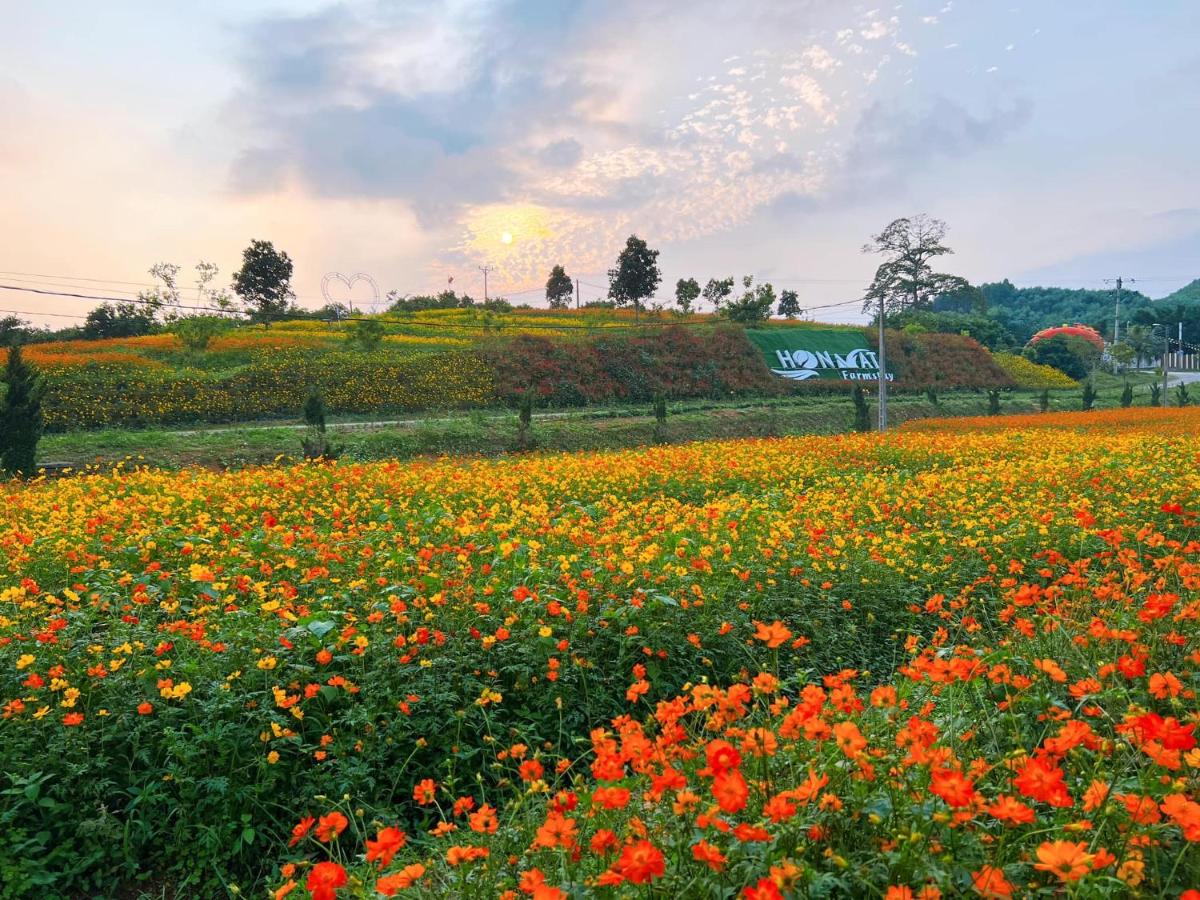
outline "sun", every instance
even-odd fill
[[[501,234],[500,239],[502,243],[507,245],[512,244],[513,240],[513,236],[510,232],[506,231]]]

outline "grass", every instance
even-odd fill
[[[46,435],[38,449],[42,464],[78,468],[92,465],[106,467],[121,462],[165,468],[195,465],[230,469],[269,462],[280,456],[298,456],[303,432],[293,421],[178,430],[156,429],[114,429]],[[357,460],[472,454],[493,456],[516,451],[520,445],[515,411],[476,411],[468,413],[407,418],[396,424],[381,424],[353,416],[330,421],[334,440],[342,446],[342,457]],[[824,396],[761,400],[679,402],[671,405],[661,439],[671,443],[720,438],[832,433],[850,430],[853,412],[848,398]],[[646,405],[624,405],[535,414],[532,433],[537,450],[584,450],[617,449],[654,443],[658,438],[652,413]],[[962,392],[941,395],[935,405],[923,395],[895,395],[888,406],[893,425],[914,418],[981,415],[987,412],[987,394]],[[1038,410],[1038,391],[1012,391],[1001,396],[1002,413],[1024,413]],[[1108,375],[1097,377],[1097,408],[1117,407],[1124,381]],[[1051,391],[1051,410],[1079,409],[1079,390]],[[1136,405],[1148,404],[1148,384],[1153,375],[1133,375]]]

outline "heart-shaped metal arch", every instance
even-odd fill
[[[324,275],[321,285],[322,295],[327,305],[335,302],[329,292],[330,283],[335,281],[343,284],[347,290],[347,304],[353,313],[352,301],[349,297],[354,285],[362,280],[372,287],[373,295],[370,302],[373,306],[380,301],[381,297],[379,285],[372,276],[365,273],[356,273],[348,277],[338,272],[332,272]]]

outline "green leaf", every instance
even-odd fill
[[[309,632],[319,639],[336,627],[335,623],[321,620],[309,622],[306,626]]]

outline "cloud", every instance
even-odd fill
[[[246,135],[246,146],[233,165],[232,184],[241,193],[275,189],[291,178],[321,195],[391,197],[409,201],[420,215],[435,221],[458,210],[466,202],[491,202],[513,184],[515,165],[505,145],[522,135],[522,122],[544,119],[550,109],[569,122],[571,109],[585,91],[553,51],[576,4],[570,0],[538,0],[487,5],[459,0],[443,3],[336,5],[306,16],[262,20],[246,30],[240,62],[246,88],[231,103],[231,117]],[[551,166],[571,163],[572,143],[552,140],[541,158]]]
[[[881,73],[916,55],[921,21],[834,2],[767,0],[745,15],[716,0],[696,0],[687,16],[670,0],[506,0],[489,4],[460,0],[373,3],[332,5],[309,15],[262,20],[245,33],[241,60],[244,88],[233,104],[244,145],[233,166],[232,185],[244,194],[298,187],[318,196],[404,203],[426,227],[463,233],[445,260],[490,262],[514,282],[537,278],[549,245],[563,258],[593,262],[611,255],[612,241],[637,230],[659,241],[681,241],[734,228],[782,197],[811,197],[827,203],[854,193],[845,186],[878,181],[889,168],[918,161],[921,150],[908,128],[934,129],[944,154],[968,153],[994,123],[949,104],[924,118],[895,118],[874,94],[881,91]],[[501,244],[492,234],[506,215],[512,219],[513,243]]]
[[[845,157],[845,176],[868,188],[902,179],[940,159],[961,158],[1000,142],[1027,123],[1032,115],[1032,101],[1020,97],[1005,105],[993,107],[981,114],[973,113],[963,105],[945,97],[938,97],[927,103],[914,107],[875,101],[864,109],[854,129],[853,141]]]

